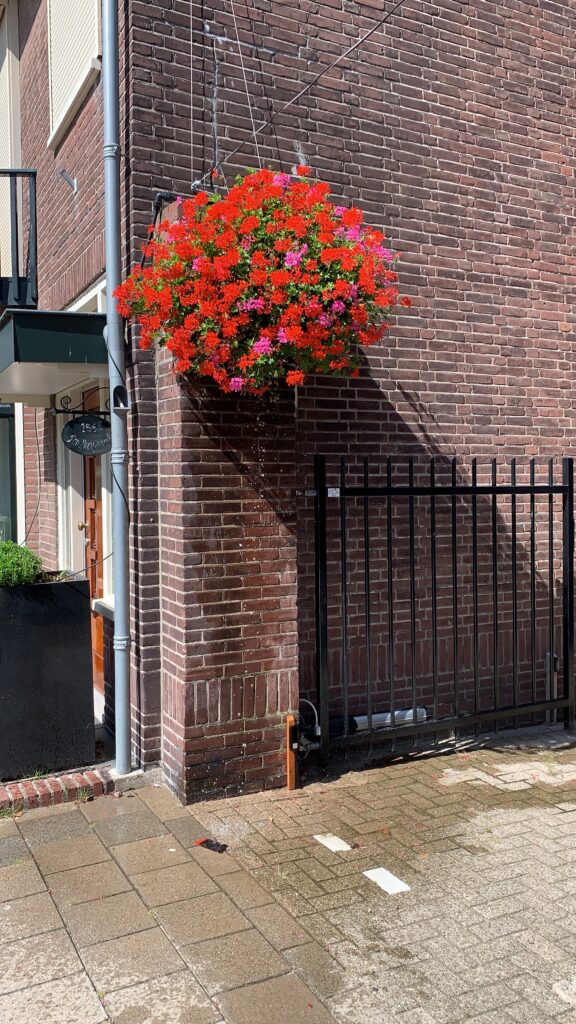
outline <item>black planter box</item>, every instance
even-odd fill
[[[84,579],[13,587],[0,587],[0,780],[6,780],[33,774],[37,771],[54,771],[91,764],[95,759],[95,752],[89,584]]]

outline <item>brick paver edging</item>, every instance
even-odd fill
[[[87,800],[113,792],[115,788],[114,778],[109,770],[102,768],[38,779],[30,779],[0,785],[0,811],[11,810],[26,810],[69,802],[80,799]]]

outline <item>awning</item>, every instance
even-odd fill
[[[106,320],[105,314],[63,311],[25,310],[9,309],[0,316],[0,402],[22,402],[29,405],[49,407],[53,394],[72,388],[80,382],[89,378],[106,376],[108,360],[103,333]]]

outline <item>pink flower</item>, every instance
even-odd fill
[[[255,297],[238,304],[238,308],[241,312],[256,311],[262,311],[265,307],[265,302],[263,298],[259,297]]]
[[[177,206],[178,205],[182,205],[183,201],[181,196],[177,196],[176,199]]]
[[[291,183],[291,178],[289,174],[285,173],[278,173],[273,178],[273,184],[277,186],[281,186],[284,188],[288,187]]]
[[[345,312],[346,308],[345,303],[338,299],[332,303],[332,311],[337,314]]]
[[[243,377],[234,377],[230,379],[230,390],[234,392],[238,392],[242,390],[244,383]]]
[[[338,217],[342,217],[347,208],[343,206],[336,206],[334,210],[335,215]]]
[[[291,268],[300,265],[302,258],[308,253],[308,245],[305,243],[296,250],[288,252],[285,257],[284,263],[287,268]]]
[[[198,257],[192,261],[192,269],[197,272],[201,269],[202,259],[202,257]]]
[[[384,247],[379,245],[373,250],[376,255],[387,262],[391,262],[393,258],[393,253],[388,249]]]
[[[331,326],[334,322],[334,318],[326,313],[322,313],[318,318],[318,322],[322,327],[327,328]]]
[[[271,342],[269,336],[264,334],[253,344],[253,351],[259,355],[266,355],[271,353],[272,349]]]
[[[285,344],[289,343],[289,339],[285,328],[279,328],[278,333],[278,342],[281,344]]]
[[[361,241],[362,237],[361,229],[359,225],[355,225],[346,230],[346,239],[350,241]]]

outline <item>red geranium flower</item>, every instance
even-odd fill
[[[140,344],[145,349],[155,342],[167,346],[174,356],[176,370],[192,378],[209,377],[225,392],[259,394],[283,381],[290,386],[301,385],[310,373],[357,376],[362,347],[380,341],[396,304],[410,306],[410,298],[399,299],[395,267],[397,256],[386,247],[383,232],[364,225],[362,210],[337,206],[330,202],[326,183],[309,181],[310,167],[299,164],[296,178],[264,169],[246,175],[224,196],[202,192],[180,204],[181,221],[161,224],[158,237],[146,248],[152,265],[137,269],[116,291],[119,313],[135,318],[141,329]]]

